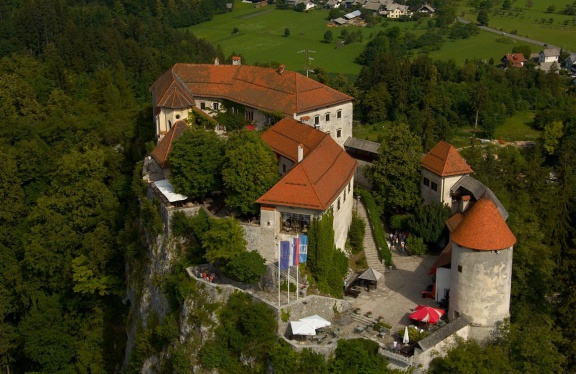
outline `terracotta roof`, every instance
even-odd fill
[[[451,240],[463,247],[478,250],[500,250],[508,248],[516,243],[516,239],[499,212],[494,202],[485,194],[466,211],[461,222],[451,234]]]
[[[474,172],[452,145],[441,140],[436,146],[425,155],[422,161],[421,166],[442,177],[467,174]]]
[[[298,146],[302,143],[305,158],[310,151],[320,144],[321,141],[328,135],[307,125],[302,124],[291,118],[286,117],[264,132],[261,137],[276,153],[283,156],[296,163],[298,159]]]
[[[188,129],[188,125],[183,121],[177,121],[171,129],[158,144],[155,148],[150,154],[153,159],[157,162],[160,167],[164,169],[168,166],[167,157],[171,150],[172,146],[172,142],[179,137],[182,133]]]
[[[260,204],[298,207],[323,211],[329,208],[339,194],[347,185],[356,170],[357,162],[352,158],[327,134],[288,118],[282,120],[265,132],[262,137],[274,150],[292,160],[297,153],[297,144],[302,143],[304,147],[304,159],[293,167],[280,181],[256,201]]]
[[[524,62],[526,61],[526,59],[522,53],[514,53],[510,54],[506,54],[504,58],[505,60],[515,67],[522,67]]]
[[[216,119],[203,111],[196,107],[191,108],[194,112],[195,113],[200,116],[212,123],[217,124],[218,122]]]
[[[463,218],[463,214],[460,212],[456,212],[456,213],[446,220],[445,223],[450,232],[453,232],[455,229],[461,222]]]
[[[193,97],[201,97],[225,99],[264,111],[279,111],[286,114],[291,115],[351,101],[353,98],[298,73],[286,70],[281,74],[275,69],[244,65],[180,64],[175,65],[152,85],[151,91],[155,99],[155,106],[183,105],[186,98],[191,106],[194,102]]]

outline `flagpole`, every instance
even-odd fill
[[[296,292],[296,300],[300,299],[299,298],[299,261],[297,267],[296,265],[297,271],[297,282],[296,289],[297,287]]]

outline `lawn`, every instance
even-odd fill
[[[506,53],[510,53],[513,47],[520,44],[524,45],[528,44],[532,50],[539,50],[540,47],[526,43],[519,42],[519,41],[489,32],[480,30],[479,34],[468,39],[462,39],[454,41],[448,39],[440,50],[430,53],[430,56],[435,59],[452,59],[459,64],[465,63],[466,59],[470,60],[476,58],[488,61],[492,57],[497,65]]]
[[[508,33],[517,32],[518,35],[527,37],[553,45],[574,51],[576,51],[576,17],[560,14],[566,5],[573,3],[573,0],[544,0],[532,1],[533,6],[529,8],[526,7],[526,1],[520,0],[513,4],[512,9],[506,11],[498,10],[489,14],[489,27],[496,28]],[[469,7],[462,7],[459,12],[459,15],[465,14],[465,18],[475,22],[477,14],[473,8]],[[555,13],[547,13],[546,10],[550,4],[555,6]],[[532,51],[537,52],[543,47],[538,47]],[[550,23],[550,19],[554,20]]]
[[[507,141],[532,140],[536,140],[540,137],[541,133],[540,131],[533,129],[532,125],[535,113],[533,112],[520,112],[512,117],[506,119],[503,125],[497,128],[494,135],[494,139],[501,139]]]

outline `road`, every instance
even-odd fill
[[[552,48],[558,48],[558,47],[551,45],[547,43],[535,40],[512,34],[506,33],[502,31],[492,28],[485,26],[477,26],[481,29],[490,32],[505,36],[510,38],[529,43],[545,47]],[[467,24],[472,22],[458,17],[456,21]]]

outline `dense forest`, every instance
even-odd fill
[[[140,177],[134,170],[153,138],[152,111],[148,89],[154,80],[176,62],[211,63],[216,56],[225,61],[224,52],[191,34],[176,28],[210,20],[215,14],[226,11],[224,1],[138,0],[87,0],[80,2],[57,0],[0,0],[0,145],[0,197],[3,206],[0,210],[0,370],[12,373],[37,372],[113,373],[121,371],[126,333],[125,276],[125,259],[141,256],[139,209],[134,191]],[[476,125],[488,137],[504,119],[518,111],[536,111],[535,126],[543,131],[543,140],[535,148],[485,150],[474,145],[465,154],[480,180],[491,187],[511,213],[509,223],[519,240],[515,252],[512,319],[490,347],[463,345],[436,368],[441,372],[460,370],[482,357],[503,372],[562,372],[576,366],[576,330],[571,318],[576,302],[576,245],[574,241],[576,184],[576,91],[565,77],[529,69],[502,70],[481,61],[471,61],[462,66],[443,61],[434,61],[424,55],[407,60],[399,51],[405,43],[399,30],[392,28],[370,40],[360,60],[365,66],[354,84],[319,70],[318,79],[356,96],[356,117],[365,124],[406,125],[425,150],[460,126]],[[294,368],[292,372],[343,372],[352,361],[366,372],[380,373],[374,347],[354,341],[343,343],[331,364],[322,364],[308,351],[298,357],[279,343],[269,352],[260,350],[258,358],[276,367]],[[233,358],[237,351],[225,346],[226,336],[235,332],[233,323],[218,330],[215,342],[203,351],[207,368],[220,366],[209,353],[227,348]],[[245,300],[237,299],[224,312],[234,316],[233,307],[248,308]],[[271,336],[254,332],[268,348]],[[449,25],[439,25],[437,32],[450,33]],[[265,320],[260,328],[269,329],[273,324]],[[394,140],[392,132],[382,138]]]

